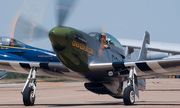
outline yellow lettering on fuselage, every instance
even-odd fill
[[[89,48],[89,53],[93,55],[93,49]]]
[[[75,41],[73,41],[72,44],[72,46],[87,52],[89,52],[89,54],[94,55],[93,53],[93,49],[89,48],[87,48],[89,47],[85,45],[77,42]]]
[[[51,55],[38,55],[38,57],[54,57]]]

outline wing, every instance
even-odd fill
[[[137,74],[138,79],[149,78],[165,75],[169,75],[180,74],[180,59],[170,59],[168,60],[148,60],[144,61],[130,62],[120,62],[106,63],[102,63],[90,64],[89,67],[92,71],[99,70],[106,72],[108,71],[112,71],[119,72],[119,76],[122,77],[128,77],[129,75],[129,70],[132,66],[136,68]]]
[[[36,67],[37,69],[37,75],[46,76],[48,76],[53,77],[58,75],[59,74],[61,75],[63,70],[63,72],[68,72],[67,68],[60,62],[39,62],[23,61],[16,61],[4,60],[0,60],[0,70],[3,71],[15,72],[18,73],[29,74],[29,72],[31,68],[32,67]]]
[[[136,68],[137,74],[138,79],[156,77],[156,76],[180,74],[180,59],[169,59],[167,60],[151,60],[132,62],[122,62],[104,63],[95,63],[89,64],[89,68],[93,73],[93,71],[98,72],[103,72],[114,71],[119,73],[120,77],[126,77],[129,75],[129,71],[130,67],[134,66]],[[29,74],[29,71],[31,67],[37,67],[37,75],[47,76],[51,76],[53,77],[58,75],[62,75],[65,74],[61,72],[66,72],[68,73],[69,71],[62,63],[58,62],[39,62],[21,61],[16,61],[4,60],[0,60],[0,70],[3,71],[7,71],[19,73]]]
[[[148,45],[148,50],[153,51],[162,52],[176,54],[180,54],[180,52],[179,48],[180,44],[174,43],[157,42],[153,42],[153,40],[149,46]],[[141,47],[141,43],[143,43],[139,40],[122,39],[118,39],[121,43],[123,47],[135,48],[140,49]]]

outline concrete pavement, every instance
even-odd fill
[[[168,108],[172,107],[175,108],[179,108],[180,106],[180,79],[146,79],[147,87],[146,91],[140,91],[140,96],[139,100],[136,96],[136,100],[135,105],[131,106],[124,106],[123,100],[121,99],[115,99],[108,95],[98,95],[93,93],[89,91],[84,88],[84,83],[82,82],[42,82],[37,84],[36,99],[35,105],[31,107],[38,108],[47,108],[51,107],[56,108],[62,107],[60,108],[122,108],[126,107],[135,108]],[[24,84],[0,84],[0,108],[22,108],[26,107],[23,104],[21,92],[22,89]]]

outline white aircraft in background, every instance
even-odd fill
[[[180,58],[180,47],[179,49],[180,44],[176,43],[172,43],[160,42],[155,42],[151,41],[150,45],[149,43],[147,50],[148,48],[147,59],[150,60],[161,59],[176,58]],[[124,39],[119,38],[118,40],[119,40],[124,48],[126,48],[126,55],[128,55],[132,53],[134,54],[132,55],[137,55],[138,50],[137,52],[135,49],[140,49],[141,47],[142,40],[138,40]],[[129,58],[132,59],[133,59],[133,57]]]

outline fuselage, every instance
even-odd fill
[[[114,37],[109,34],[106,34],[106,36],[109,40],[105,43],[110,47],[106,48],[102,48],[101,33],[97,33],[95,32],[87,34],[81,31],[72,28],[66,27],[58,27],[53,29],[52,29],[49,34],[50,40],[51,40],[54,52],[41,49],[30,46],[18,41],[18,40],[13,39],[14,44],[11,41],[12,39],[5,37],[0,37],[2,41],[2,43],[0,46],[0,59],[3,60],[27,61],[32,61],[48,63],[49,68],[46,68],[45,69],[46,65],[43,66],[44,68],[39,70],[37,74],[46,76],[66,78],[78,80],[86,80],[95,81],[102,80],[107,77],[108,77],[103,71],[99,70],[90,70],[88,66],[92,63],[104,63],[119,62],[123,62],[124,58],[123,53],[123,49],[120,43]],[[54,62],[58,63],[57,67],[51,67],[51,63],[55,63]],[[4,70],[8,70],[7,68],[5,66]],[[14,70],[9,70],[10,71],[14,72],[12,71]]]
[[[106,43],[109,47],[107,48],[102,47],[101,33],[93,33],[87,34],[81,31],[68,27],[54,27],[49,33],[49,37],[51,41],[53,48],[54,51],[60,61],[71,71],[77,72],[79,74],[84,76],[89,80],[97,81],[98,79],[103,80],[100,78],[109,77],[105,74],[104,76],[104,72],[101,72],[101,70],[90,70],[88,66],[92,63],[104,63],[119,62],[123,62],[124,58],[123,51],[123,49],[120,43],[114,37],[109,34],[105,34],[108,40],[108,43],[106,39]]]
[[[0,37],[0,59],[3,60],[12,60],[27,61],[31,61],[48,62],[59,62],[58,58],[56,56],[53,51],[49,51],[42,49],[36,48],[25,44],[15,39],[14,39],[7,37]],[[11,40],[13,40],[13,44],[12,42]]]

